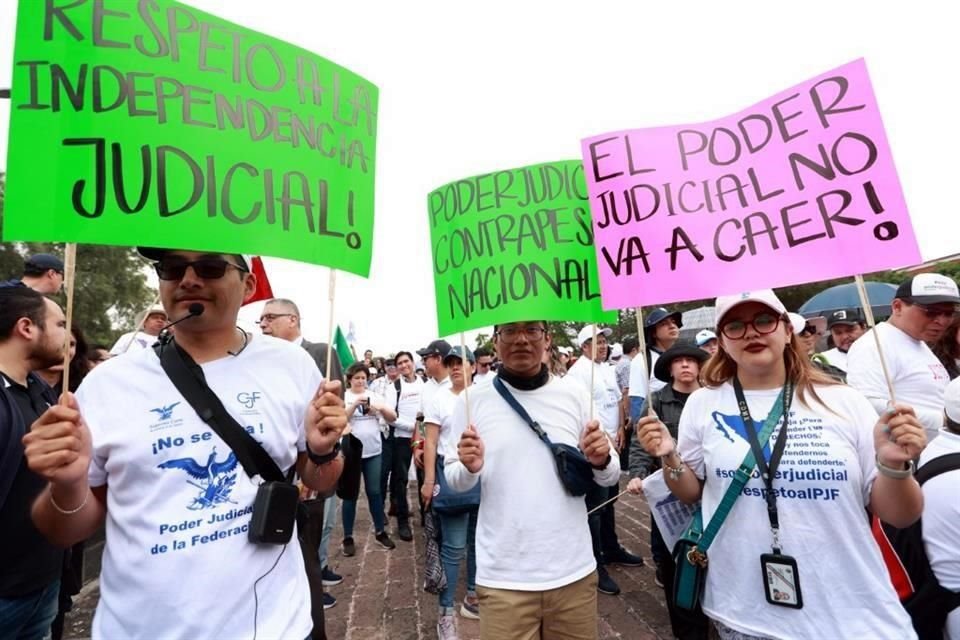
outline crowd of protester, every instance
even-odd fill
[[[368,527],[385,554],[421,535],[427,541],[423,588],[436,596],[438,640],[458,639],[457,616],[480,620],[481,638],[597,638],[599,596],[621,593],[608,566],[641,567],[649,561],[621,544],[617,532],[636,525],[615,519],[622,475],[626,492],[642,496],[646,483],[660,477],[674,500],[696,506],[711,539],[700,538],[706,573],[693,606],[678,596],[678,584],[697,556],[678,556],[650,507],[650,557],[676,639],[747,640],[770,638],[960,638],[960,500],[960,442],[960,298],[955,281],[938,274],[915,274],[897,289],[889,317],[870,329],[859,309],[836,309],[818,319],[793,314],[769,289],[716,299],[716,324],[682,341],[682,313],[661,307],[646,312],[642,333],[611,344],[612,329],[587,325],[567,344],[556,344],[549,323],[530,318],[496,326],[490,344],[473,350],[441,340],[377,355],[370,349],[344,370],[329,346],[304,340],[296,301],[276,298],[264,305],[257,335],[237,328],[237,312],[254,285],[248,257],[141,248],[160,277],[160,299],[110,348],[89,343],[74,323],[64,371],[65,317],[52,299],[63,283],[63,262],[48,253],[30,257],[21,277],[0,282],[0,529],[0,638],[60,638],[71,598],[80,588],[84,541],[106,524],[106,541],[94,637],[325,637],[323,611],[335,605],[344,578],[330,565],[331,545],[348,558],[358,553],[353,531]],[[299,488],[298,545],[272,544],[254,535],[264,487],[252,479],[251,446],[221,443],[224,424],[245,432]],[[927,573],[921,580],[900,580],[895,536],[920,522]],[[206,413],[185,397],[168,366],[176,357],[222,405]],[[935,589],[940,599],[918,617],[919,595]],[[358,521],[358,501],[366,499],[370,522]],[[343,538],[332,541],[339,513]]]

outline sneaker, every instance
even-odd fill
[[[644,566],[644,561],[642,557],[633,554],[629,552],[621,546],[616,549],[613,553],[607,553],[603,554],[604,563],[608,565],[618,565],[632,567]]]
[[[437,627],[437,634],[438,640],[459,640],[456,629],[454,616],[451,615],[439,616]]]
[[[600,593],[611,595],[617,595],[620,593],[620,589],[616,582],[612,578],[607,571],[605,567],[599,566],[597,570],[598,574],[598,581],[597,588]]]
[[[324,567],[322,570],[322,585],[325,587],[335,586],[340,584],[343,582],[343,578],[328,567]]]
[[[386,532],[387,531],[381,531],[374,536],[376,540],[383,548],[391,550],[396,548],[395,544]]]
[[[472,619],[480,619],[479,610],[479,598],[474,594],[467,593],[464,598],[460,610],[460,615],[465,618]]]
[[[336,605],[337,599],[330,594],[325,591],[322,595],[323,605],[324,610],[329,609]]]
[[[405,542],[409,542],[413,540],[413,536],[408,522],[401,522],[398,527],[397,532],[398,537]]]
[[[347,537],[343,539],[342,545],[342,549],[344,556],[351,557],[355,555],[356,551],[354,541],[352,537]]]

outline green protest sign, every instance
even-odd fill
[[[365,276],[369,273],[373,227],[378,88],[353,72],[305,50],[169,0],[49,2],[22,0],[18,7],[4,230],[4,240],[85,242],[104,244],[160,246],[269,255],[326,265]]]
[[[452,182],[430,193],[428,204],[439,333],[445,335],[504,322],[536,319],[616,322],[617,313],[602,310],[587,190],[581,161],[561,161],[490,173]]]

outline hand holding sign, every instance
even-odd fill
[[[592,420],[587,423],[584,431],[581,436],[580,449],[584,454],[592,465],[596,467],[600,467],[605,465],[609,456],[611,455],[611,445],[610,440],[606,433],[600,428],[600,424],[598,420]]]
[[[311,451],[318,455],[325,455],[331,451],[347,425],[347,416],[343,401],[340,397],[341,382],[335,381],[322,383],[315,396],[309,405],[306,420],[306,433],[307,443]]]
[[[874,429],[876,455],[879,462],[887,467],[899,468],[909,461],[917,459],[927,444],[926,432],[911,406],[902,403],[898,403],[881,415]]]
[[[468,425],[462,435],[458,444],[458,453],[461,463],[472,473],[478,473],[483,468],[484,454],[484,445],[479,435],[476,431],[474,425]]]
[[[666,427],[655,414],[651,414],[639,419],[637,425],[637,438],[649,455],[659,458],[670,455],[676,449],[676,444]]]
[[[90,433],[83,421],[75,397],[69,393],[65,393],[66,405],[60,404],[48,408],[31,426],[30,431],[23,438],[24,452],[30,469],[52,483],[64,486],[85,484],[92,454],[92,447]]]

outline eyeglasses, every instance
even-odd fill
[[[296,314],[287,313],[279,314],[273,314],[269,313],[267,314],[263,314],[259,319],[259,324],[267,323],[271,323],[278,318],[283,317],[292,317]]]
[[[158,276],[162,280],[170,281],[181,280],[184,276],[188,267],[192,267],[196,276],[202,279],[218,279],[223,277],[228,267],[232,267],[244,272],[248,270],[238,265],[221,259],[211,258],[204,258],[196,261],[166,260],[155,263],[154,267]]]
[[[493,334],[499,337],[505,343],[512,343],[516,341],[521,334],[525,336],[529,342],[536,342],[542,339],[546,333],[545,329],[541,327],[530,326],[524,327],[512,327],[508,326],[500,329]]]
[[[757,333],[761,335],[769,334],[773,332],[778,328],[780,321],[780,316],[773,314],[764,312],[756,315],[753,319],[748,321],[738,320],[734,320],[727,323],[721,327],[721,331],[724,336],[731,340],[738,340],[744,337],[746,334],[748,326],[752,326]]]
[[[937,319],[939,317],[952,318],[957,315],[958,311],[957,306],[952,304],[950,308],[935,308],[920,304],[914,303],[914,305],[924,313],[928,319],[933,320]]]

